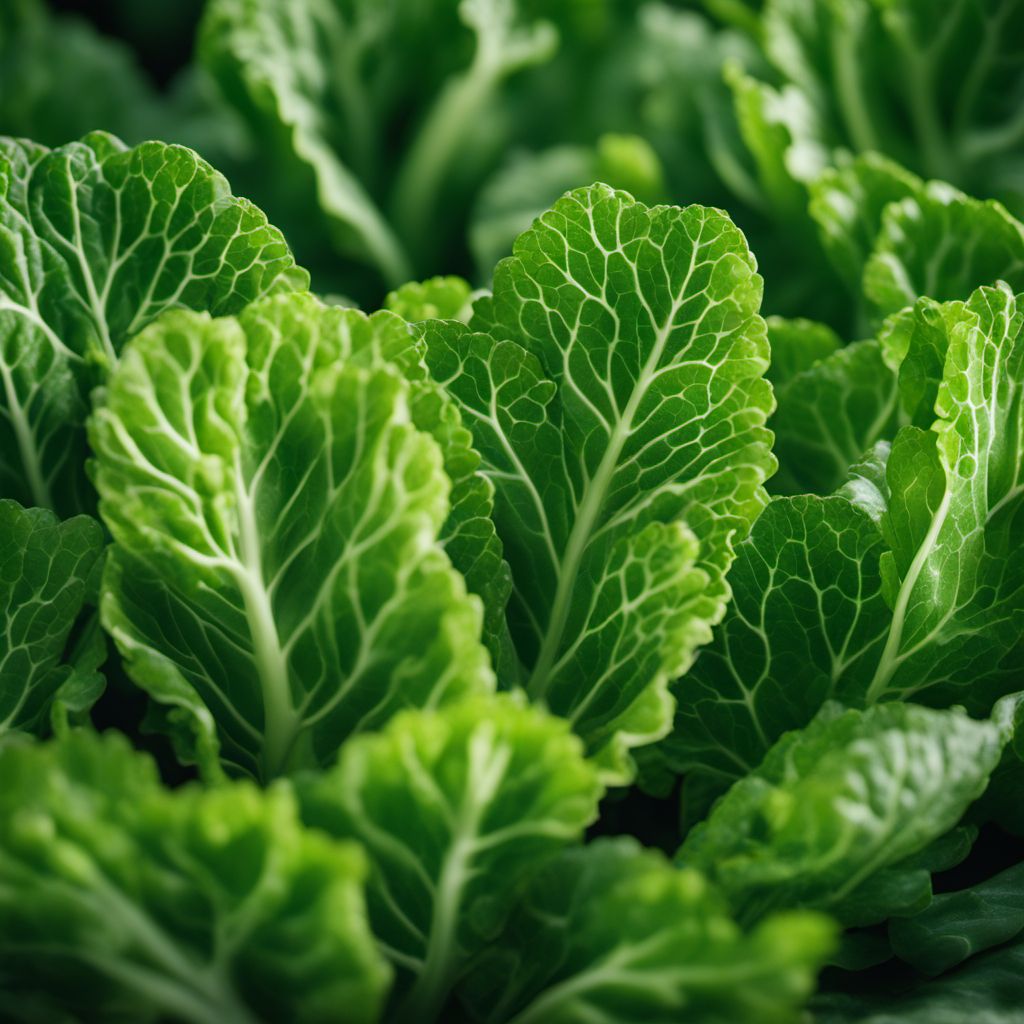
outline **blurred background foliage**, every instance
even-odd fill
[[[8,0],[0,14],[0,131],[56,145],[99,127],[133,142],[156,137],[193,146],[283,228],[318,290],[372,306],[402,280],[456,272],[480,287],[519,231],[566,189],[600,179],[650,202],[700,203],[725,207],[746,233],[767,274],[765,312],[822,319],[849,340],[866,332],[868,321],[856,295],[829,261],[809,205],[814,182],[853,153],[879,151],[922,177],[942,179],[982,199],[999,199],[1018,215],[1024,207],[1024,1],[936,4],[913,0],[708,0],[688,3],[641,0],[235,0],[106,0]]]

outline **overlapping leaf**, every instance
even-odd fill
[[[0,495],[67,514],[90,509],[95,503],[84,474],[86,418],[90,391],[117,362],[125,341],[165,309],[178,306],[230,314],[266,292],[304,284],[282,237],[251,204],[230,194],[226,180],[189,150],[152,141],[128,150],[110,135],[96,133],[52,151],[30,142],[0,139]]]
[[[697,1021],[768,1022],[793,1021],[833,940],[829,921],[810,913],[777,914],[746,935],[732,921],[721,897],[695,872],[675,870],[657,851],[644,850],[628,839],[599,841],[583,849],[570,850],[548,865],[534,881],[498,942],[477,963],[466,984],[466,999],[476,1019],[492,1024],[575,1024],[598,1019],[613,1024],[630,1024],[639,1019],[655,1024],[670,1024],[683,1018]]]
[[[764,321],[757,314],[761,285],[741,235],[723,214],[699,207],[650,209],[602,185],[569,194],[517,241],[515,255],[497,268],[493,299],[478,302],[471,330],[453,322],[424,325],[430,369],[459,404],[496,489],[495,520],[514,579],[509,620],[528,692],[573,721],[591,751],[603,753],[611,772],[626,774],[625,747],[662,736],[668,727],[667,685],[687,664],[723,611],[728,592],[724,579],[734,546],[764,502],[761,483],[772,467],[764,421],[771,406]]]
[[[13,730],[45,731],[55,701],[64,708],[58,714],[85,711],[103,690],[102,678],[95,672],[107,652],[93,615],[81,623],[83,610],[96,603],[103,538],[99,523],[83,515],[61,523],[49,510],[23,508],[13,501],[0,500],[0,737]],[[78,635],[71,637],[77,623]]]
[[[165,723],[184,744],[188,729],[199,735],[200,748],[185,755],[207,757],[214,724],[226,764],[260,777],[332,761],[342,741],[354,732],[381,724],[399,707],[429,705],[492,685],[486,650],[479,643],[481,611],[436,541],[450,513],[449,488],[437,442],[412,424],[410,388],[396,371],[378,366],[380,352],[407,341],[399,320],[386,314],[371,321],[353,311],[327,311],[303,295],[252,306],[237,319],[178,312],[167,315],[137,338],[126,353],[90,426],[102,512],[115,540],[104,577],[103,616],[137,682],[162,704],[178,708]],[[340,360],[359,348],[372,368]]]
[[[889,703],[861,712],[828,705],[808,728],[787,734],[772,748],[759,767],[734,785],[701,824],[694,828],[678,853],[678,863],[703,871],[723,889],[741,921],[752,921],[775,908],[801,906],[827,910],[847,925],[866,925],[885,919],[892,911],[894,895],[900,908],[905,908],[907,881],[928,901],[929,889],[912,858],[955,824],[970,803],[981,794],[1011,734],[1013,704],[999,704],[991,721],[971,719],[960,710],[936,711],[909,704]]]
[[[599,790],[594,769],[583,760],[582,748],[565,723],[506,695],[467,701],[437,712],[409,712],[395,718],[382,733],[353,739],[344,748],[338,767],[324,776],[303,778],[300,791],[304,820],[335,836],[356,838],[366,846],[375,868],[369,887],[370,922],[383,949],[406,980],[393,1019],[426,1024],[438,1018],[455,983],[507,913],[523,880],[560,847],[576,839],[595,816]]]
[[[194,785],[173,792],[165,791],[149,758],[132,751],[124,737],[81,732],[48,744],[8,744],[0,749],[0,955],[4,980],[0,1006],[15,1019],[31,1019],[34,998],[45,997],[39,1019],[171,1019],[200,1024],[293,1020],[369,1024],[376,1020],[389,982],[389,969],[372,945],[363,893],[367,865],[359,849],[301,827],[292,793],[285,787],[262,792],[247,782],[205,791]]]

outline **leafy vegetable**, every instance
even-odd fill
[[[1010,735],[1013,705],[1000,705],[991,721],[974,721],[958,710],[936,711],[909,704],[890,703],[860,712],[827,705],[808,728],[782,737],[758,767],[734,785],[705,821],[694,828],[678,853],[679,864],[701,870],[721,886],[741,921],[757,920],[776,908],[799,906],[828,910],[846,925],[872,924],[889,916],[893,901],[905,906],[907,884],[925,888],[919,895],[928,901],[928,879],[905,862],[953,826],[970,803],[980,795]]]
[[[807,992],[812,973],[831,940],[827,920],[808,913],[776,915],[745,936],[728,917],[720,897],[694,872],[676,870],[659,854],[622,839],[598,841],[584,849],[571,849],[547,866],[531,885],[526,900],[518,906],[502,940],[480,962],[467,984],[470,1005],[480,1021],[522,1024],[592,1020],[670,1022],[684,1014],[694,1020],[763,1022],[796,1020],[795,1008]]]
[[[67,1013],[102,1019],[172,1019],[203,1024],[281,1020],[368,1022],[375,1020],[388,982],[388,969],[372,946],[362,892],[367,863],[358,848],[301,828],[291,792],[279,786],[263,793],[247,782],[205,792],[194,785],[173,793],[163,789],[151,760],[131,750],[124,737],[78,733],[51,744],[7,744],[0,754],[0,940],[7,992],[44,993]]]
[[[431,371],[460,405],[496,490],[495,520],[514,579],[509,621],[527,692],[570,720],[613,776],[628,775],[627,747],[662,737],[669,726],[668,683],[686,667],[724,609],[733,540],[744,533],[764,502],[761,484],[773,467],[763,422],[771,406],[770,389],[761,377],[767,364],[766,328],[757,313],[761,285],[742,237],[724,215],[703,208],[648,208],[606,187],[598,186],[568,194],[516,243],[515,255],[497,268],[493,298],[478,301],[470,328],[450,321],[423,327]]]
[[[321,307],[299,296],[255,306],[236,319],[181,312],[166,315],[130,344],[90,428],[103,516],[115,539],[103,582],[103,622],[119,645],[130,673],[156,700],[188,711],[187,728],[208,734],[214,723],[226,763],[260,778],[330,762],[348,734],[382,723],[399,707],[429,705],[491,685],[485,650],[479,645],[480,610],[436,542],[449,511],[449,488],[437,443],[410,424],[410,389],[394,371],[339,362],[350,348],[388,346],[392,320]],[[180,711],[167,723],[184,741]]]
[[[86,711],[103,690],[103,680],[95,671],[106,656],[105,643],[92,615],[72,641],[72,632],[88,606],[95,604],[103,540],[99,524],[84,515],[60,523],[52,513],[41,509],[24,509],[12,500],[0,500],[0,618],[4,623],[0,638],[0,739],[11,730],[43,731],[48,726],[48,714],[62,715]]]
[[[784,730],[805,724],[824,700],[835,698],[854,705],[914,696],[942,707],[958,700],[985,714],[997,697],[1015,688],[1014,657],[1024,603],[1024,567],[1010,540],[1022,494],[1018,483],[1022,424],[1018,395],[1024,349],[1018,299],[1004,286],[976,291],[967,303],[921,304],[908,314],[925,326],[908,341],[889,338],[890,350],[903,352],[905,366],[939,354],[942,376],[924,389],[934,408],[932,430],[909,425],[899,432],[883,467],[838,498],[803,497],[773,504],[741,547],[730,581],[736,599],[711,650],[681,682],[677,727],[662,749],[678,769],[704,771],[729,780],[750,769]]]
[[[439,712],[408,712],[394,719],[381,734],[357,738],[346,746],[336,770],[306,783],[302,790],[303,818],[333,835],[360,839],[375,864],[369,890],[370,919],[382,948],[408,982],[397,1004],[394,1019],[421,1022],[436,1021],[456,980],[513,903],[521,880],[548,855],[576,838],[595,816],[599,790],[593,768],[584,762],[580,745],[564,723],[503,695],[459,704]]]
[[[91,390],[117,363],[126,340],[169,307],[185,307],[229,314],[268,292],[304,285],[304,274],[296,269],[284,239],[251,204],[230,194],[226,180],[186,148],[154,142],[127,149],[110,135],[96,133],[52,151],[28,141],[0,139],[0,494],[67,514],[90,510],[95,502],[84,474],[86,418]]]

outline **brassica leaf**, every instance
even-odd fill
[[[324,775],[303,777],[299,788],[304,821],[335,836],[358,839],[366,848],[374,866],[368,892],[371,923],[380,945],[401,973],[394,1019],[426,1024],[437,1019],[468,960],[484,946],[511,907],[523,880],[559,848],[577,839],[596,815],[599,787],[594,769],[584,759],[581,745],[565,723],[507,694],[472,700],[434,712],[408,712],[396,717],[380,734],[357,737],[346,744],[337,767]]]
[[[624,839],[604,840],[565,852],[541,871],[527,891],[497,943],[480,958],[464,985],[464,997],[475,1019],[491,1024],[580,1024],[598,1020],[612,1024],[672,1024],[680,1020],[765,1024],[797,1021],[799,1008],[833,942],[831,921],[806,911],[774,915],[746,934],[731,920],[722,897],[696,872],[674,869],[662,854]]]
[[[180,1020],[194,1024],[253,1024],[258,1021],[333,1021],[369,1024],[376,1020],[391,974],[375,949],[367,922],[363,890],[367,862],[356,845],[338,842],[301,826],[293,793],[282,785],[263,792],[246,782],[205,791],[194,784],[173,792],[163,789],[152,760],[132,750],[123,736],[76,732],[58,741],[0,746],[0,951],[7,994],[44,993],[74,1019]]]
[[[90,392],[117,363],[126,340],[170,306],[232,313],[269,291],[304,286],[306,276],[296,268],[284,239],[251,204],[230,194],[226,180],[187,148],[150,141],[128,150],[112,136],[96,133],[52,151],[31,142],[0,139],[0,495],[67,514],[92,510],[95,500],[85,476],[85,428]]]
[[[780,738],[757,768],[734,785],[716,805],[707,819],[693,828],[677,855],[678,864],[702,871],[723,889],[741,922],[755,921],[776,908],[809,907],[828,911],[846,925],[869,925],[885,919],[896,907],[906,909],[906,872],[911,885],[918,885],[918,866],[911,858],[953,827],[972,801],[981,794],[1011,735],[1014,698],[998,704],[992,720],[972,720],[961,710],[938,711],[903,703],[887,703],[861,712],[827,704],[809,726]]]
[[[404,379],[372,353],[405,343],[404,325],[389,313],[369,321],[358,312],[320,306],[306,296],[282,296],[250,307],[235,320],[179,311],[167,314],[130,343],[90,426],[101,512],[114,538],[103,581],[102,620],[120,648],[131,676],[159,702],[181,708],[166,725],[184,742],[189,728],[206,738],[214,722],[226,764],[260,778],[331,762],[347,735],[383,723],[398,707],[430,705],[491,686],[492,674],[480,638],[481,610],[437,542],[450,511],[450,489],[438,443],[411,423],[413,398]],[[350,353],[364,349],[364,365]]]
[[[517,241],[514,256],[498,265],[492,298],[478,300],[470,327],[448,321],[422,324],[431,371],[458,403],[496,489],[495,521],[514,580],[509,622],[527,692],[570,720],[613,777],[629,776],[628,747],[660,738],[670,726],[669,682],[687,666],[724,611],[729,592],[724,579],[737,541],[765,502],[762,483],[773,467],[764,421],[771,408],[764,320],[759,317],[760,280],[741,234],[723,214],[700,207],[647,207],[600,184],[568,194]]]
[[[46,731],[50,716],[83,713],[101,694],[104,681],[97,671],[107,652],[90,607],[96,604],[104,535],[98,522],[84,515],[62,522],[46,509],[25,509],[12,500],[0,500],[0,657],[0,738],[13,730]]]
[[[267,199],[306,252],[323,254],[334,248],[375,270],[393,288],[409,278],[414,270],[436,271],[429,253],[444,251],[467,191],[500,148],[503,127],[494,108],[505,80],[520,69],[550,58],[557,36],[550,23],[525,17],[517,0],[462,0],[440,6],[403,2],[382,6],[372,0],[329,0],[297,6],[287,0],[215,0],[206,7],[199,40],[200,58],[258,135],[273,139],[272,159],[280,188]]]

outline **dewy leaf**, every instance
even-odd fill
[[[492,299],[478,301],[470,330],[452,322],[423,325],[431,371],[459,404],[496,489],[495,520],[514,577],[509,623],[529,694],[571,720],[592,753],[601,753],[610,775],[628,776],[626,749],[664,736],[670,722],[669,681],[684,670],[723,612],[729,592],[724,580],[734,547],[764,503],[763,481],[773,467],[764,421],[772,404],[770,387],[762,376],[769,360],[764,322],[757,313],[762,285],[741,234],[722,212],[701,208],[647,207],[600,184],[567,195],[516,242],[515,255],[498,266]]]
[[[289,296],[251,307],[237,319],[174,311],[152,325],[130,345],[89,428],[102,514],[115,539],[103,581],[102,615],[136,681],[158,699],[215,722],[227,765],[259,777],[330,763],[347,735],[381,724],[399,707],[431,705],[493,685],[486,652],[480,644],[480,608],[436,542],[451,509],[439,445],[411,423],[410,389],[396,371],[341,361],[351,350],[395,343],[394,316],[369,321],[354,311],[323,309],[304,296]]]
[[[227,181],[188,149],[152,141],[128,150],[112,136],[96,133],[52,151],[29,142],[0,139],[0,495],[67,514],[91,509],[95,501],[84,475],[86,417],[90,391],[116,364],[126,340],[170,306],[231,313],[269,291],[304,285],[283,238],[256,207],[230,194]]]
[[[675,726],[660,748],[676,772],[711,775],[720,789],[754,769],[783,731],[807,724],[827,699],[859,699],[869,682],[886,636],[890,615],[882,597],[879,562],[884,546],[876,526],[866,514],[842,497],[804,496],[773,499],[754,525],[751,535],[737,547],[737,556],[728,578],[734,598],[716,637],[679,684]]]
[[[373,0],[323,0],[298,6],[286,0],[217,0],[207,6],[200,32],[199,56],[258,135],[271,138],[278,183],[274,204],[310,251],[334,248],[371,267],[393,288],[409,278],[415,268],[430,271],[428,252],[442,252],[481,170],[500,149],[505,128],[494,106],[504,81],[521,68],[548,59],[557,40],[552,25],[524,18],[517,0],[462,0],[437,6],[406,1],[382,5]]]
[[[969,804],[980,795],[1010,736],[1013,706],[1001,703],[991,721],[975,721],[960,710],[936,711],[910,704],[888,703],[861,712],[828,705],[806,729],[789,733],[776,744],[755,771],[734,785],[706,819],[692,830],[677,857],[679,864],[703,871],[724,890],[740,921],[750,922],[779,907],[809,907],[828,911],[845,924],[867,925],[882,920],[890,910],[879,896],[893,890],[892,879],[879,887],[879,875],[898,866],[954,826]]]
[[[913,917],[893,920],[889,926],[889,934],[895,953],[923,973],[931,975],[943,973],[975,954],[1013,939],[1024,931],[1024,864],[1018,864],[968,889],[938,894],[923,912]]]
[[[594,768],[583,759],[582,746],[564,722],[507,694],[475,699],[434,712],[407,712],[395,718],[380,734],[358,737],[346,744],[337,767],[325,775],[303,777],[299,789],[304,821],[335,836],[360,840],[374,865],[368,892],[371,924],[382,948],[399,969],[403,982],[393,1019],[424,1024],[436,1020],[468,959],[480,950],[513,904],[521,883],[544,858],[578,837],[595,816],[600,789]]]
[[[47,995],[63,1012],[46,1020],[173,1020],[196,1024],[252,1024],[282,1020],[374,1023],[389,983],[389,969],[374,948],[362,888],[367,869],[361,850],[302,827],[291,791],[283,785],[264,792],[245,782],[205,791],[193,784],[172,792],[162,788],[154,764],[119,735],[78,732],[50,744],[6,744],[0,754],[0,948],[6,994]]]
[[[102,680],[95,671],[106,652],[100,636],[99,662],[76,664],[75,646],[68,641],[88,605],[95,603],[104,536],[98,522],[83,515],[61,523],[51,512],[41,509],[25,509],[12,500],[0,500],[0,657],[0,737],[13,730],[46,731],[48,715],[59,692],[66,686],[79,694],[71,711],[84,712],[102,691]]]
[[[769,424],[775,433],[775,453],[779,461],[779,472],[770,485],[778,493],[832,493],[845,481],[849,468],[880,440],[892,440],[900,423],[897,378],[886,365],[878,341],[868,340],[847,345],[795,375],[776,389],[778,407]]]
[[[673,1024],[681,1020],[764,1024],[796,1021],[816,972],[833,944],[832,926],[824,917],[804,912],[775,915],[745,935],[731,919],[722,897],[695,872],[675,870],[658,851],[645,850],[626,838],[600,840],[584,848],[571,849],[554,860],[533,881],[496,944],[476,964],[465,985],[465,998],[475,1019],[491,1024],[574,1024],[599,1020],[606,1024]]]

